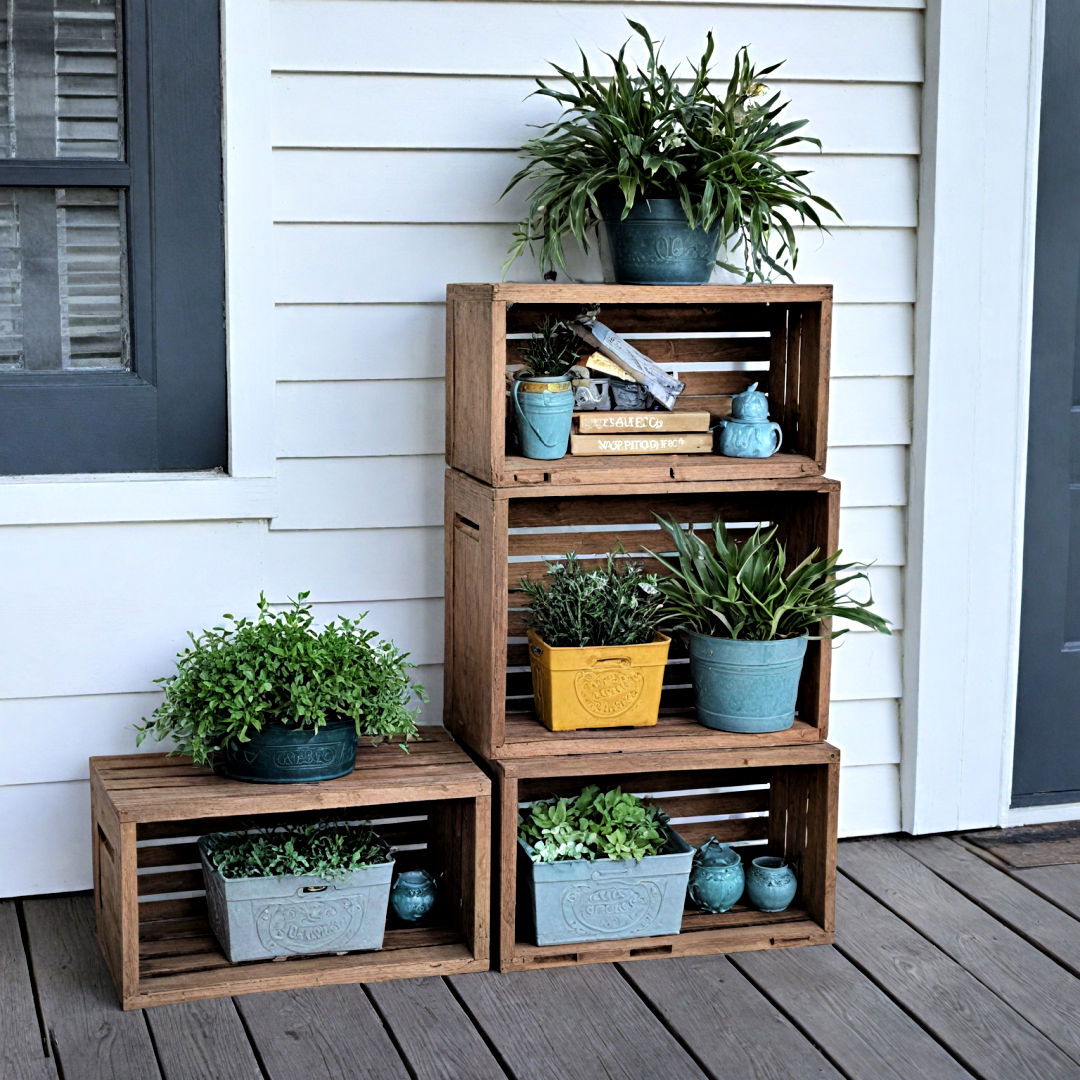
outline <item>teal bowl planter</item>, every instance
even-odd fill
[[[554,460],[564,456],[568,448],[574,405],[574,393],[570,380],[563,376],[529,376],[518,377],[512,384],[511,395],[523,456],[540,460]]]
[[[230,963],[318,953],[379,950],[382,946],[394,864],[392,856],[389,861],[330,880],[298,875],[235,879],[227,879],[211,865],[206,854],[207,836],[199,844],[210,926]]]
[[[625,220],[619,220],[625,204],[621,196],[600,199],[615,279],[619,283],[649,285],[691,285],[708,283],[715,267],[720,241],[720,223],[707,231],[700,228],[691,229],[678,199],[638,198]]]
[[[799,683],[808,641],[806,636],[770,641],[749,641],[718,638],[690,632],[691,674],[699,723],[712,729],[741,733],[765,733],[785,730],[793,726]]]
[[[792,867],[781,858],[770,856],[762,856],[752,860],[746,876],[746,895],[749,902],[755,907],[764,912],[778,912],[788,909],[797,892],[797,879]]]
[[[316,729],[291,726],[276,721],[265,724],[261,731],[252,731],[248,742],[231,741],[223,750],[219,771],[228,778],[255,783],[277,783],[310,782],[333,779],[349,774],[354,770],[357,747],[357,732],[353,720],[336,720]]]
[[[669,829],[669,842],[664,852],[638,860],[573,860],[551,863],[532,863],[526,842],[519,840],[520,859],[531,890],[536,944],[541,946],[677,934],[681,929],[683,910],[694,851],[674,830]]]

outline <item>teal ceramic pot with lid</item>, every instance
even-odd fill
[[[688,896],[691,902],[700,909],[713,914],[726,912],[742,897],[745,881],[744,869],[738,852],[729,845],[721,843],[712,835],[695,853],[688,889]]]

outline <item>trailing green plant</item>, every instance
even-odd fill
[[[659,590],[656,575],[645,573],[639,565],[625,558],[617,558],[620,549],[608,555],[603,565],[590,569],[582,564],[574,553],[568,553],[563,561],[548,563],[546,579],[539,581],[520,580],[520,587],[528,597],[531,607],[528,624],[551,647],[625,646],[652,642],[661,618],[663,598]]]
[[[565,376],[577,362],[582,350],[582,341],[564,321],[545,318],[534,335],[525,345],[521,352],[524,374],[540,377],[547,376]]]
[[[164,699],[152,715],[136,726],[138,744],[148,737],[174,740],[173,754],[188,754],[196,763],[209,765],[230,740],[246,742],[267,723],[276,721],[295,727],[318,729],[333,720],[352,719],[359,734],[378,740],[395,735],[405,740],[417,732],[412,702],[428,700],[424,688],[410,680],[408,654],[361,625],[366,613],[355,619],[339,618],[318,629],[304,591],[286,608],[274,611],[264,595],[260,594],[256,619],[223,615],[226,625],[187,635],[192,643],[178,654],[175,674],[155,681],[164,686]]]
[[[802,636],[835,638],[848,631],[844,628],[825,635],[814,635],[820,621],[838,616],[886,634],[890,633],[887,620],[873,612],[867,563],[840,563],[841,552],[822,557],[818,548],[796,564],[790,559],[784,544],[777,537],[777,527],[757,527],[742,543],[737,543],[720,520],[712,524],[715,552],[691,527],[683,528],[673,519],[654,515],[673,540],[676,560],[654,555],[670,574],[657,579],[664,601],[664,624],[714,637],[764,641]],[[858,581],[866,584],[868,598],[863,602],[845,590]]]
[[[205,838],[204,845],[208,861],[225,879],[236,879],[294,876],[314,876],[326,879],[340,878],[354,871],[387,862],[392,854],[391,846],[371,828],[362,824],[318,823],[258,829],[236,833],[214,834]]]
[[[589,785],[575,798],[559,797],[534,802],[519,818],[518,837],[528,845],[530,858],[538,864],[569,860],[607,858],[615,860],[640,859],[660,853],[668,843],[667,817],[660,808],[618,788],[602,792],[597,785]]]
[[[524,182],[533,182],[526,215],[515,231],[504,271],[528,249],[536,256],[542,270],[567,270],[563,242],[570,235],[587,253],[592,235],[602,217],[601,198],[615,197],[624,219],[639,200],[654,198],[678,199],[692,228],[710,229],[719,224],[722,243],[738,247],[745,265],[719,264],[751,281],[779,274],[789,279],[799,256],[794,226],[809,224],[827,232],[817,208],[839,215],[828,201],[812,193],[805,180],[810,170],[787,168],[776,155],[800,143],[822,147],[818,139],[796,134],[808,120],[780,121],[787,104],[760,82],[782,64],[756,69],[745,46],[736,52],[732,73],[722,94],[713,91],[710,67],[715,47],[711,31],[707,34],[705,50],[686,78],[661,64],[658,45],[643,25],[627,20],[648,51],[647,65],[631,70],[625,59],[626,44],[612,57],[611,75],[594,74],[582,49],[580,74],[551,64],[569,88],[556,88],[538,79],[535,94],[553,99],[564,107],[559,119],[539,126],[544,134],[525,143],[521,153],[529,160],[511,179],[504,194]]]

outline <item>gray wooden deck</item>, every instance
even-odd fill
[[[418,1078],[549,1080],[636,1080],[850,1078],[861,1080],[945,1080],[973,1076],[1003,1080],[1080,1078],[1080,861],[1015,868],[964,837],[859,840],[841,844],[837,946],[551,970],[284,992],[122,1013],[93,938],[90,899],[84,895],[0,902],[0,1076],[5,1080],[332,1080]]]

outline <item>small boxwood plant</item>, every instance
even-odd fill
[[[224,877],[229,880],[289,876],[313,876],[327,879],[340,878],[352,872],[389,861],[392,848],[370,827],[363,824],[317,823],[266,828],[236,833],[213,834],[202,839],[209,863]]]
[[[155,681],[164,686],[164,699],[152,716],[136,726],[138,744],[148,737],[174,740],[172,753],[189,755],[196,764],[210,764],[230,740],[246,742],[268,722],[317,730],[332,720],[353,720],[358,734],[377,741],[398,736],[404,746],[417,729],[411,703],[428,699],[423,687],[411,681],[409,655],[362,625],[364,614],[356,619],[340,618],[317,628],[306,591],[284,608],[275,611],[261,593],[255,619],[224,614],[225,625],[189,635],[191,645],[178,654],[176,674]]]
[[[519,837],[528,846],[530,859],[537,863],[604,858],[615,860],[640,859],[660,853],[668,843],[667,817],[660,808],[618,788],[602,791],[597,785],[589,785],[575,798],[560,797],[534,802],[519,818]]]
[[[580,562],[574,553],[568,553],[563,561],[549,563],[546,578],[540,581],[521,580],[521,587],[529,599],[531,610],[527,625],[551,647],[629,646],[652,641],[660,621],[663,602],[656,576],[643,571],[639,564],[618,556],[622,548],[609,554],[601,566],[590,569]]]

